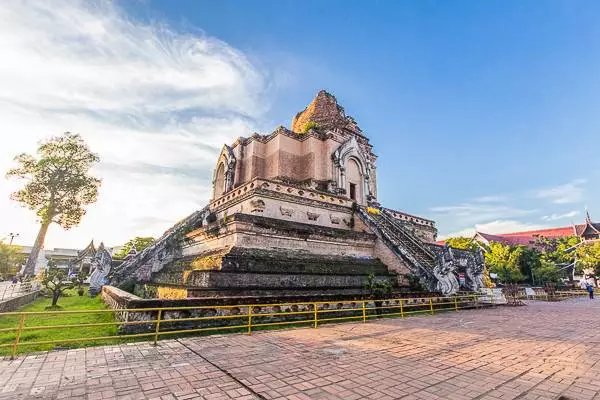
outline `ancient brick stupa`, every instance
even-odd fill
[[[293,118],[291,129],[280,127],[270,134],[241,137],[223,148],[214,167],[213,197],[207,206],[178,223],[151,246],[114,270],[110,276],[112,285],[135,284],[135,292],[145,297],[173,298],[219,296],[278,296],[353,295],[362,292],[367,275],[373,274],[379,279],[389,279],[399,288],[410,275],[417,277],[426,289],[451,294],[460,289],[456,271],[461,268],[467,272],[464,286],[474,289],[481,285],[482,263],[472,254],[463,254],[433,245],[437,232],[434,221],[382,207],[377,201],[376,158],[369,140],[351,117],[347,116],[333,95],[321,90],[312,102]]]

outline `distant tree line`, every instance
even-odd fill
[[[534,285],[540,285],[546,283],[557,282],[563,277],[567,277],[568,265],[577,260],[575,266],[575,272],[581,274],[584,269],[597,276],[600,272],[600,242],[594,242],[584,243],[574,248],[581,240],[576,237],[550,238],[539,237],[531,248],[523,245],[508,245],[497,242],[491,242],[489,246],[466,237],[448,238],[447,243],[454,248],[474,250],[480,247],[484,252],[486,268],[491,272],[497,274],[500,281],[504,283],[528,283]]]
[[[21,267],[25,260],[25,256],[22,252],[22,247],[14,245],[11,245],[0,242],[0,279],[7,279],[12,277],[16,275],[19,271]]]

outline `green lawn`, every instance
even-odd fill
[[[58,304],[63,310],[44,315],[26,315],[24,322],[25,327],[61,325],[73,325],[114,322],[113,313],[101,313],[70,314],[63,311],[80,310],[103,310],[108,308],[103,302],[100,296],[89,298],[85,292],[84,296],[78,296],[75,291],[70,291],[68,296],[58,298]],[[117,335],[118,326],[104,325],[106,326],[57,328],[34,330],[22,330],[18,353],[39,351],[57,348],[68,348],[89,346],[113,343],[118,340],[88,340],[77,342],[50,344],[26,345],[29,342],[110,336]],[[51,298],[42,297],[23,307],[19,311],[33,312],[44,311],[51,303]],[[19,323],[19,316],[0,316],[0,329],[17,327]],[[0,345],[15,343],[15,332],[0,332]],[[0,355],[6,355],[11,353],[12,347],[0,347]]]

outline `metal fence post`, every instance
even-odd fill
[[[458,312],[458,303],[457,298],[455,295],[454,300],[455,311]]]
[[[362,303],[362,311],[363,323],[367,322],[366,321],[366,303],[364,300]]]
[[[248,306],[248,335],[251,335],[252,317],[252,306]]]
[[[15,342],[13,346],[12,353],[10,358],[12,361],[15,357],[17,352],[21,334],[24,324],[24,322],[26,314],[21,314],[19,320],[18,330],[17,330],[15,338]]]
[[[430,305],[430,311],[433,316],[434,312],[432,299],[431,297],[429,301]]]
[[[401,298],[400,303],[400,310],[401,318],[404,319],[403,303],[404,302]]]
[[[158,345],[157,344],[159,334],[161,318],[162,316],[162,309],[159,309],[158,312],[155,330],[154,342],[154,346]]]
[[[315,303],[313,304],[314,308],[314,328],[316,329],[318,326],[318,312],[317,303]]]

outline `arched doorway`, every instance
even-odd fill
[[[220,163],[218,167],[215,175],[214,190],[214,199],[216,199],[220,197],[224,192],[225,188],[225,167],[224,163]]]
[[[359,204],[363,204],[364,200],[363,191],[363,178],[360,166],[356,159],[350,158],[347,163],[346,170],[346,192],[351,199],[355,201]]]

